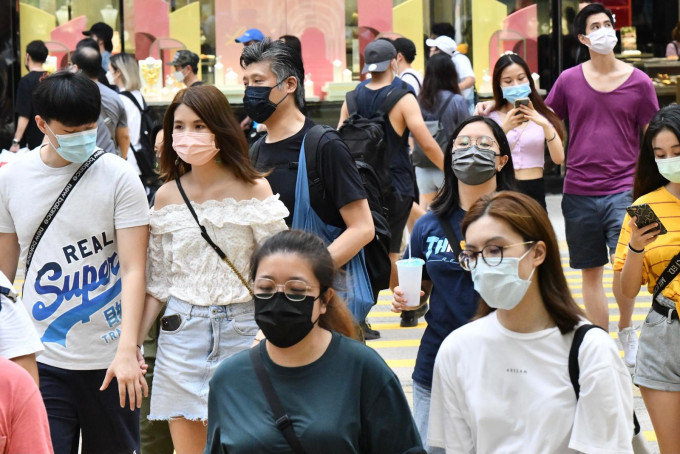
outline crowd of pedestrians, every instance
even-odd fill
[[[106,28],[94,25],[73,55],[72,68],[47,76],[39,70],[47,49],[37,41],[28,45],[26,63],[31,72],[22,82],[19,118],[14,149],[42,134],[42,142],[0,170],[0,452],[11,454],[134,453],[443,453],[543,452],[632,453],[641,434],[633,409],[629,365],[650,415],[662,453],[680,452],[680,434],[673,425],[680,416],[680,358],[674,352],[680,298],[677,206],[680,195],[680,106],[659,107],[649,78],[614,57],[614,18],[604,6],[593,2],[576,15],[574,28],[591,59],[562,73],[543,102],[524,59],[507,52],[494,64],[492,101],[473,106],[474,80],[469,59],[458,50],[450,24],[436,24],[427,43],[432,48],[423,76],[411,67],[417,49],[411,40],[379,38],[365,46],[363,74],[371,75],[348,94],[336,129],[316,124],[305,113],[304,68],[294,37],[272,40],[253,28],[241,38],[245,115],[260,128],[259,138],[250,143],[223,93],[197,79],[197,55],[179,50],[172,61],[176,79],[188,86],[177,93],[157,127],[149,125],[134,56],[109,53]],[[427,323],[414,367],[412,411],[397,378],[384,361],[361,341],[381,336],[364,321],[380,290],[393,290],[392,310],[401,314],[401,326],[415,326],[423,313]],[[561,165],[568,156],[562,205],[571,267],[582,270],[585,312],[575,303],[563,272],[557,242],[545,208],[544,156]],[[607,333],[609,318],[603,284],[603,266],[611,261],[615,273],[613,289],[621,314],[619,333],[625,358]],[[420,297],[410,302],[395,267],[399,258],[424,261]],[[654,297],[639,339],[631,321],[635,297],[645,283]],[[21,263],[25,268],[21,294],[12,286]],[[146,178],[148,164],[157,162],[159,184]],[[387,272],[382,286],[372,266],[382,260]],[[402,252],[405,228],[411,247]]]

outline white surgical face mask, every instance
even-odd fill
[[[516,307],[525,295],[531,283],[531,278],[535,270],[533,269],[528,279],[524,280],[519,277],[519,263],[531,250],[531,248],[520,257],[503,257],[502,262],[496,266],[490,266],[480,257],[478,257],[476,267],[471,271],[474,288],[491,308],[510,310]]]
[[[174,79],[178,82],[181,83],[183,82],[185,77],[182,71],[175,71],[173,74]]]
[[[610,27],[602,27],[597,30],[585,36],[590,40],[590,44],[588,47],[595,52],[603,55],[607,55],[612,52],[618,41],[614,29]]]
[[[110,85],[115,85],[115,83],[114,79],[115,79],[114,75],[109,72],[107,72],[106,75],[107,80]]]
[[[658,168],[661,175],[665,178],[674,183],[680,183],[680,155],[679,157],[660,159],[655,159]]]

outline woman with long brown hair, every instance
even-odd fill
[[[184,89],[177,94],[165,114],[163,125],[164,139],[160,156],[160,170],[166,182],[156,193],[155,205],[151,211],[149,248],[147,258],[147,297],[142,334],[146,333],[165,302],[167,307],[161,321],[149,420],[168,420],[175,450],[181,454],[203,453],[206,437],[208,382],[220,361],[251,346],[258,330],[254,317],[254,308],[251,286],[248,281],[250,256],[257,243],[273,233],[287,229],[284,220],[289,212],[272,192],[268,183],[250,164],[247,143],[224,95],[213,86],[205,85]]]
[[[499,58],[494,67],[492,78],[492,85],[494,97],[494,108],[489,114],[503,129],[510,143],[517,187],[518,191],[533,197],[545,208],[545,192],[543,176],[545,146],[547,146],[551,159],[556,164],[561,164],[565,157],[562,139],[564,135],[561,120],[545,103],[536,89],[529,67],[523,59],[514,53],[506,53]],[[521,104],[516,108],[515,101],[528,98],[528,104]]]
[[[399,380],[375,351],[354,340],[356,329],[350,312],[333,288],[336,270],[328,248],[319,236],[299,230],[279,232],[266,240],[253,256],[250,269],[254,287],[256,320],[267,340],[250,351],[231,356],[221,364],[210,383],[207,453],[274,453],[297,452],[336,454],[355,453],[369,454],[426,453],[423,449]],[[264,373],[278,398],[292,428],[288,433],[266,392],[259,373]],[[302,449],[293,448],[295,440]]]
[[[568,361],[575,328],[586,323],[583,312],[573,300],[562,269],[557,241],[547,214],[537,202],[524,194],[504,191],[482,197],[472,206],[463,220],[461,229],[465,239],[465,249],[458,255],[461,267],[471,272],[474,287],[481,297],[477,319],[449,334],[440,348],[435,362],[428,439],[429,445],[445,448],[447,453],[537,452],[568,453],[632,452],[633,423],[632,395],[629,375],[610,336],[602,329],[591,329],[585,334],[578,356],[580,390],[577,395],[570,379]]]

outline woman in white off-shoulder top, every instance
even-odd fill
[[[175,450],[182,453],[202,453],[206,438],[208,383],[216,367],[223,359],[251,346],[258,331],[248,276],[251,254],[256,244],[269,235],[287,229],[284,220],[288,211],[278,197],[273,195],[269,184],[251,165],[246,141],[226,99],[214,86],[205,85],[181,90],[167,109],[163,123],[164,141],[160,157],[160,167],[166,182],[157,192],[150,219],[150,236],[147,263],[147,298],[140,343],[166,301],[167,307],[162,318],[154,376],[149,420],[168,420]],[[183,199],[181,189],[186,194],[197,220]],[[219,251],[208,243],[209,238]]]

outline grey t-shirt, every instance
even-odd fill
[[[97,85],[100,91],[101,97],[102,108],[100,117],[108,130],[110,138],[114,141],[114,148],[118,146],[115,141],[115,130],[118,128],[127,127],[127,115],[123,104],[119,96],[116,92],[97,81]],[[101,122],[98,120],[98,137],[101,132]],[[109,151],[109,147],[101,146],[105,151]]]

